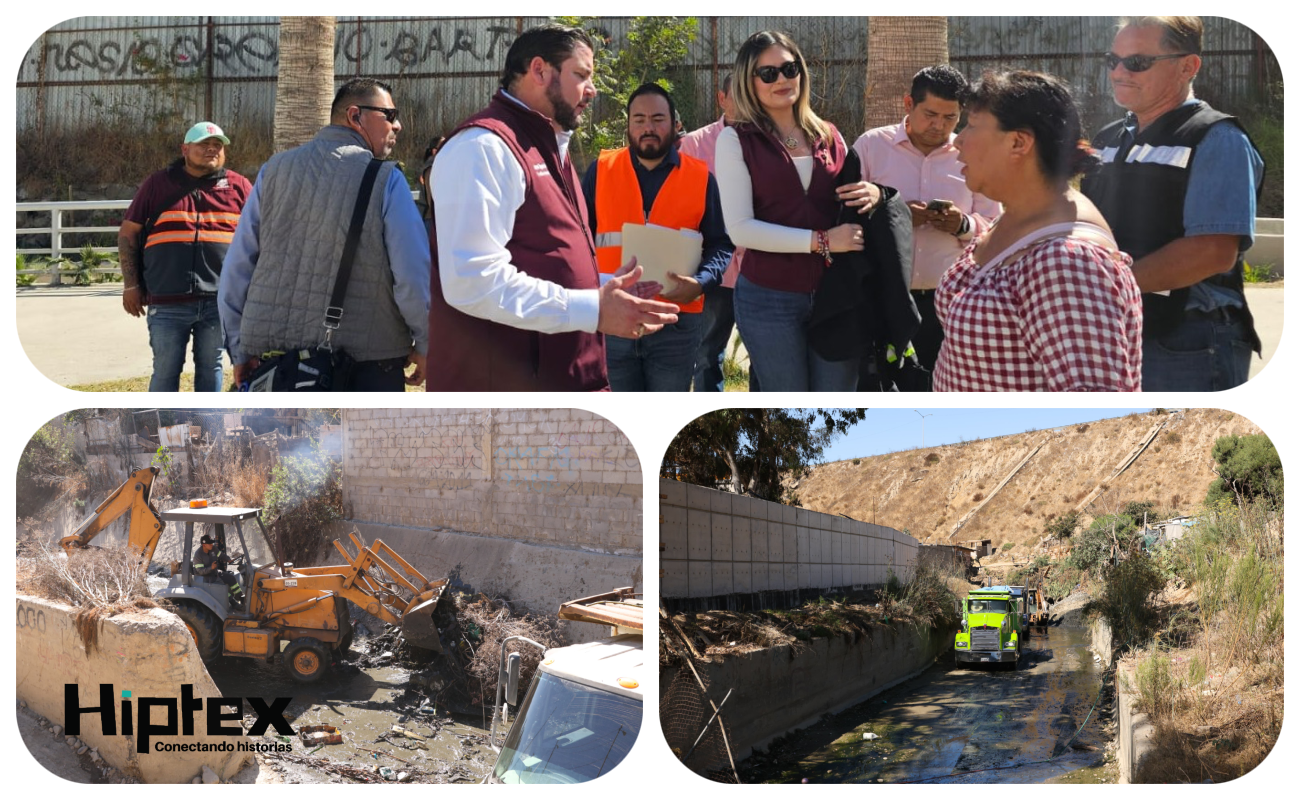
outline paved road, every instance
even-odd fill
[[[16,319],[20,342],[28,357],[39,371],[59,385],[66,386],[146,376],[152,373],[152,356],[145,319],[128,316],[121,307],[120,286],[26,288],[18,290]],[[224,379],[227,383],[231,374],[228,359],[223,359],[226,371]],[[185,371],[193,374],[193,361],[187,358]]]
[[[1108,738],[1099,712],[1109,713],[1105,696],[1096,710],[1102,672],[1086,649],[1087,631],[1080,627],[1036,629],[1016,672],[1002,665],[954,666],[950,652],[921,676],[787,738],[764,758],[752,758],[740,766],[751,782],[868,783],[888,782],[965,783],[1038,783],[1074,770],[1098,765]]]
[[[144,376],[151,373],[152,360],[145,320],[130,317],[121,309],[119,286],[100,287],[31,287],[18,290],[16,319],[20,341],[28,357],[38,370],[55,382],[64,386]],[[1283,313],[1283,290],[1279,287],[1253,286],[1246,290],[1264,345],[1264,361],[1256,359],[1252,373],[1253,377],[1275,352],[1281,336]],[[187,361],[186,372],[193,372],[193,361]],[[229,363],[226,359],[226,380],[230,377]]]

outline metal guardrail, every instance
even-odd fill
[[[46,227],[19,227],[16,231],[17,236],[46,235],[50,236],[50,246],[43,248],[17,248],[16,252],[20,254],[45,254],[56,260],[63,258],[65,254],[78,252],[80,247],[66,247],[63,240],[64,234],[93,233],[116,234],[118,226],[74,226],[69,224],[66,215],[76,212],[103,210],[119,210],[125,212],[131,201],[112,200],[107,201],[24,202],[17,203],[17,212],[21,215],[31,213],[50,213],[50,224]],[[95,247],[100,252],[117,252],[117,246]]]
[[[16,204],[20,226],[16,230],[16,236],[49,236],[49,247],[16,247],[16,253],[26,255],[42,255],[51,259],[50,265],[36,268],[17,270],[18,275],[49,275],[52,283],[57,284],[60,271],[68,271],[63,267],[65,256],[80,252],[81,246],[65,246],[63,237],[68,234],[117,234],[119,226],[76,226],[69,224],[70,214],[85,211],[116,210],[125,212],[131,202],[124,200],[103,200],[105,201],[21,202]],[[29,213],[49,213],[50,225],[43,227],[27,227],[20,225]],[[106,268],[100,267],[90,271],[101,274],[120,274],[120,269],[116,267]],[[115,243],[109,246],[93,248],[98,252],[116,254],[118,249]],[[419,201],[419,192],[412,191],[412,198]]]

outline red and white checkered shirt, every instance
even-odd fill
[[[974,241],[944,276],[936,290],[935,307],[946,336],[933,375],[934,391],[1141,391],[1142,331],[1142,298],[1131,271],[1132,259],[1088,240],[1064,237],[1036,243],[1017,259],[986,271],[974,260]]]

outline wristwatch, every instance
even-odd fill
[[[958,238],[964,237],[970,234],[972,227],[971,221],[969,216],[963,213],[961,224],[954,235]]]

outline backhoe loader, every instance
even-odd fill
[[[59,542],[66,552],[87,547],[92,539],[118,517],[130,511],[128,545],[150,561],[168,522],[183,523],[180,560],[172,562],[170,582],[154,596],[168,601],[193,635],[199,655],[208,663],[222,655],[251,657],[281,663],[293,679],[308,683],[321,677],[329,663],[329,650],[346,651],[353,635],[347,600],[400,629],[407,643],[438,652],[443,649],[432,617],[448,580],[430,581],[379,539],[366,546],[354,532],[348,536],[357,552],[354,557],[338,539],[332,542],[347,564],[338,566],[298,567],[279,558],[257,508],[193,507],[157,512],[149,501],[150,487],[159,470],[152,467],[134,471],[73,533]],[[231,554],[229,530],[232,526],[239,552],[221,563],[231,566],[243,600],[233,600],[224,582],[197,574],[194,567],[195,525],[210,525],[218,553]],[[250,559],[252,542],[267,552],[266,563],[257,566]],[[243,522],[253,519],[259,539],[246,540]]]

